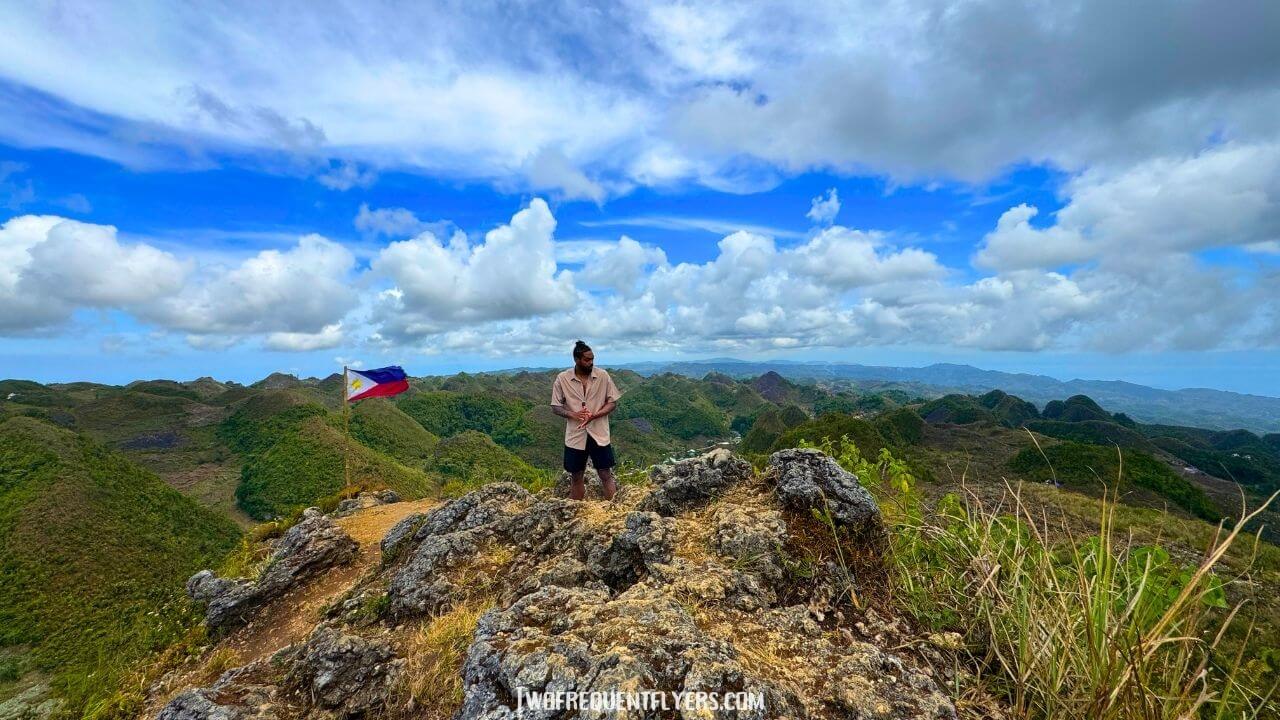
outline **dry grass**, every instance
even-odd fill
[[[463,691],[461,668],[480,616],[494,605],[492,600],[477,598],[454,606],[451,610],[426,620],[408,635],[404,648],[408,662],[399,694],[401,699],[391,714],[395,717],[418,718],[425,720],[448,720],[462,703]]]

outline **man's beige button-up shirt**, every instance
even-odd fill
[[[608,401],[616,401],[621,394],[607,372],[599,368],[594,368],[590,377],[585,383],[576,376],[575,369],[571,368],[560,373],[553,382],[551,404],[562,406],[575,413],[585,407],[593,413],[598,412]],[[566,419],[565,446],[581,450],[586,448],[588,432],[599,446],[609,445],[610,441],[609,418],[605,416],[592,419],[585,428],[579,429],[580,421],[575,418]]]

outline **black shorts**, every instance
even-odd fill
[[[611,468],[616,464],[611,444],[602,446],[598,445],[592,436],[588,434],[585,449],[576,449],[565,445],[564,452],[564,469],[571,473],[582,472],[585,468],[589,456],[596,471]]]

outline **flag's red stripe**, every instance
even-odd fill
[[[349,401],[355,401],[370,398],[392,396],[406,391],[409,387],[408,379],[378,384],[363,392],[350,398]]]

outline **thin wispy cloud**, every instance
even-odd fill
[[[616,227],[639,227],[680,231],[699,231],[715,235],[725,235],[740,231],[786,239],[804,238],[806,233],[783,228],[738,221],[730,219],[680,216],[633,216],[587,221],[578,221],[579,226],[595,228]]]

